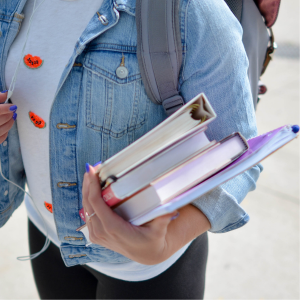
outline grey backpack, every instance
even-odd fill
[[[180,0],[136,0],[137,49],[137,56],[142,78],[148,97],[155,103],[163,105],[165,111],[168,116],[172,114],[185,103],[178,90],[178,79],[182,61],[182,50],[179,23],[179,4]],[[243,28],[243,42],[249,61],[248,75],[250,82],[252,92],[254,107],[256,108],[259,87],[258,83],[259,79],[265,68],[266,61],[269,62],[272,51],[266,51],[274,46],[274,40],[272,30],[270,35],[261,14],[253,0],[225,0],[232,12],[240,22]],[[268,49],[269,42],[271,44]]]

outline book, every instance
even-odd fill
[[[108,178],[115,180],[122,176],[151,158],[165,149],[175,144],[196,132],[200,131],[216,118],[216,114],[203,93],[198,95],[165,120],[139,139],[104,162],[96,171],[98,174],[103,186],[111,183],[111,179],[107,181]]]
[[[160,205],[149,212],[131,221],[132,225],[141,225],[165,214],[171,213],[204,195],[208,192],[251,168],[288,143],[298,137],[299,125],[290,126],[292,125],[286,125],[272,131],[248,140],[249,149],[239,158],[229,165],[206,180],[185,192],[174,198],[167,203]]]
[[[233,162],[224,168],[200,183],[175,197],[167,202],[155,207],[146,213],[139,216],[131,221],[132,224],[138,226],[146,223],[158,217],[175,211],[197,199],[218,186],[246,171],[256,165],[264,159],[291,141],[296,138],[299,130],[299,125],[290,126],[292,125],[286,125],[272,131],[248,140],[249,149],[241,156]],[[91,244],[88,237],[89,237],[88,227],[84,225],[77,229],[77,231],[81,231],[85,236],[87,240],[87,245]],[[84,214],[80,213],[81,217],[84,218]]]
[[[153,157],[147,160],[142,164],[122,176],[105,188],[102,192],[102,196],[107,205],[112,206],[129,197],[143,188],[159,177],[165,174],[196,155],[197,155],[218,143],[215,141],[209,141],[205,133],[207,126],[198,131],[193,133],[183,139],[179,139],[175,144],[167,147]]]
[[[201,153],[194,156],[188,160],[157,179],[140,191],[132,196],[128,199],[124,199],[123,201],[112,207],[114,211],[128,221],[131,222],[138,217],[146,213],[155,207],[166,203],[217,172],[228,165],[239,157],[248,150],[248,145],[243,136],[239,133],[234,133]]]

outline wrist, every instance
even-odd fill
[[[205,215],[197,208],[190,204],[179,210],[180,216],[174,220],[169,224],[166,239],[170,253],[169,257],[170,256],[200,235],[204,233],[210,229],[211,225],[209,221]]]

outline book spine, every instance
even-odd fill
[[[112,185],[109,186],[103,190],[102,191],[102,195],[103,199],[109,207],[113,206],[122,201],[122,199],[119,199],[114,193],[112,187]]]

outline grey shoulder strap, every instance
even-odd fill
[[[137,36],[137,56],[144,86],[148,96],[154,103],[162,104],[166,113],[169,116],[184,104],[184,100],[180,95],[178,89],[178,79],[182,61],[182,51],[180,30],[179,21],[179,6],[180,0],[136,0],[136,14]],[[239,21],[241,20],[243,0],[224,0],[227,4]]]
[[[178,79],[182,61],[182,53],[179,20],[179,0],[136,0],[136,7],[137,43],[137,56],[142,78],[148,97],[155,103],[162,104],[167,114],[170,115],[184,104],[183,98],[179,95],[178,86]]]

